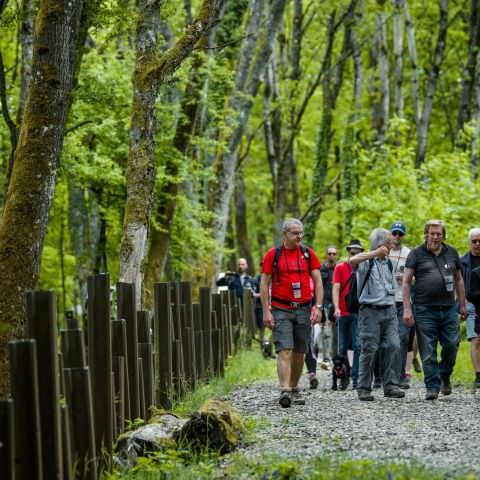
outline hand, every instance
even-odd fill
[[[263,318],[263,322],[266,327],[272,330],[273,330],[274,324],[274,318],[269,308],[266,312],[264,312]]]
[[[467,319],[468,315],[467,309],[465,305],[461,306],[460,305],[459,311],[462,322],[463,321]]]
[[[334,317],[337,319],[341,316],[341,313],[339,307],[335,307],[334,313]]]
[[[403,318],[404,323],[408,326],[410,326],[414,325],[415,322],[414,319],[411,309],[404,309]]]
[[[375,256],[380,258],[384,258],[388,256],[389,252],[389,249],[385,246],[381,246],[375,250]]]
[[[314,306],[311,310],[311,313],[310,320],[312,324],[320,323],[322,318],[322,312],[319,308],[315,307]]]

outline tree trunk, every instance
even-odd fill
[[[24,112],[24,118],[20,133],[12,175],[4,210],[3,222],[0,226],[0,276],[2,280],[0,299],[1,328],[0,333],[0,397],[6,397],[9,389],[8,382],[7,342],[11,339],[22,335],[24,320],[26,291],[35,288],[38,279],[44,238],[54,191],[66,120],[71,101],[70,97],[73,81],[82,6],[82,0],[41,0],[37,20],[32,69],[35,74],[32,78]]]
[[[474,94],[473,127],[471,153],[471,165],[472,177],[475,181],[478,177],[479,161],[479,148],[480,126],[480,50],[478,50],[476,58],[476,72],[474,88]]]
[[[407,0],[404,0],[405,26],[407,37],[407,42],[411,68],[411,77],[412,99],[415,123],[417,132],[418,132],[420,128],[419,83],[419,77],[416,42],[415,34],[411,17],[409,12]]]
[[[393,28],[393,47],[395,68],[394,81],[395,113],[399,118],[403,118],[404,114],[403,82],[403,42],[404,30],[402,22],[402,18],[404,5],[403,6],[404,0],[393,0],[394,7]]]
[[[426,93],[422,112],[419,123],[419,128],[417,133],[418,138],[415,167],[419,168],[425,159],[427,144],[428,130],[436,86],[439,75],[441,63],[442,63],[446,44],[448,25],[448,0],[440,0],[440,13],[439,28],[432,66],[429,73],[426,89]]]
[[[283,16],[286,0],[272,0],[266,31],[252,65],[248,70],[252,50],[245,48],[248,42],[243,43],[235,86],[230,102],[231,117],[225,122],[231,127],[231,133],[226,141],[227,145],[225,152],[217,158],[215,168],[217,182],[212,187],[209,204],[211,205],[214,216],[213,227],[214,237],[220,247],[215,259],[215,267],[219,272],[222,261],[222,255],[221,250],[224,244],[229,214],[230,201],[232,197],[234,175],[237,163],[237,150],[243,135],[253,104],[253,99],[256,95],[260,82],[260,78],[271,55],[276,32]],[[252,18],[256,23],[260,20],[262,8],[253,8],[252,12]],[[253,15],[256,10],[261,10],[257,15]],[[248,84],[247,82],[247,73],[250,72]],[[254,4],[261,3],[263,8],[263,3],[259,0]]]
[[[249,273],[254,274],[257,266],[255,264],[252,257],[247,224],[247,205],[245,195],[245,188],[243,172],[241,168],[237,170],[235,192],[235,229],[237,244],[237,248],[240,258],[244,258],[247,260],[249,267]]]
[[[157,60],[157,40],[160,18],[160,0],[156,0],[151,3],[147,0],[141,0],[138,4],[139,14],[137,28],[137,45],[135,70],[133,78],[134,91],[130,132],[130,145],[127,166],[127,196],[125,210],[123,233],[120,250],[120,281],[135,283],[137,293],[137,308],[142,305],[143,265],[147,250],[147,240],[152,208],[155,174],[154,148],[156,131],[155,103],[159,88],[179,67],[190,54],[198,41],[211,27],[218,16],[220,0],[204,0],[200,8],[198,17],[186,30],[183,36]]]
[[[389,78],[389,73],[388,50],[386,28],[387,17],[383,12],[377,16],[377,27],[378,43],[379,57],[380,79],[380,109],[378,139],[379,146],[383,146],[386,140],[389,116],[390,91]]]
[[[317,202],[320,193],[324,190],[328,167],[328,160],[333,133],[332,131],[333,113],[343,80],[343,65],[346,60],[349,48],[347,40],[349,25],[347,22],[344,40],[339,60],[336,64],[336,68],[332,68],[332,53],[336,31],[335,26],[335,14],[333,11],[328,22],[326,48],[322,66],[324,71],[322,83],[323,93],[322,117],[317,140],[315,162],[313,167],[312,178],[309,195],[309,204],[315,203],[315,207],[311,208],[306,216],[304,223],[304,242],[308,245],[313,245],[317,223],[321,213],[322,207],[321,202]]]
[[[475,102],[475,92],[474,92],[476,77],[477,53],[480,47],[480,0],[471,0],[470,25],[470,30],[467,61],[464,70],[462,81],[462,86],[460,96],[460,102],[457,122],[456,141],[457,147],[465,148],[465,142],[461,140],[460,136],[464,126],[471,118],[472,98]]]

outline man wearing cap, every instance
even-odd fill
[[[455,296],[457,296],[461,316],[464,320],[467,316],[465,292],[461,269],[460,259],[456,249],[444,243],[446,232],[445,224],[440,220],[430,220],[424,225],[425,243],[413,249],[409,254],[406,262],[403,281],[404,319],[407,325],[415,324],[424,373],[424,379],[427,391],[425,400],[436,400],[440,391],[444,396],[453,393],[450,379],[455,363],[460,340],[458,314]],[[415,277],[415,293],[414,297],[415,315],[413,315],[410,303],[410,287],[413,277]],[[441,360],[438,362],[437,349],[438,343],[441,344]]]
[[[398,363],[397,361],[399,384],[400,388],[409,388],[410,374],[406,372],[407,354],[413,346],[414,327],[406,325],[403,321],[403,299],[402,290],[403,276],[405,265],[410,249],[402,244],[403,239],[406,234],[406,226],[401,222],[398,221],[393,223],[390,229],[392,236],[392,247],[389,253],[389,257],[392,267],[392,271],[395,281],[395,301],[398,323],[398,332],[400,343],[400,349]]]
[[[398,388],[398,360],[399,350],[398,323],[395,304],[395,281],[390,262],[387,258],[391,247],[392,235],[388,230],[381,228],[376,228],[369,235],[370,251],[352,256],[348,261],[356,271],[357,279],[357,289],[359,305],[358,325],[361,347],[361,352],[359,366],[359,377],[357,391],[359,400],[366,401],[375,400],[371,393],[372,385],[372,369],[378,350],[382,348],[381,363],[383,374],[384,397],[401,398],[406,394]]]
[[[360,347],[357,324],[358,314],[348,312],[346,304],[346,297],[348,293],[350,285],[350,278],[353,270],[351,265],[347,262],[337,263],[334,271],[332,283],[333,283],[332,296],[334,307],[334,315],[336,320],[338,331],[338,354],[343,356],[347,361],[348,357],[347,353],[350,340],[353,351],[353,360],[351,368],[351,373],[353,388],[356,388],[358,380],[358,371],[360,351]],[[364,249],[359,240],[353,239],[346,247],[349,257],[354,255],[363,251]]]
[[[323,307],[323,290],[320,269],[321,265],[313,250],[302,246],[303,224],[299,219],[287,219],[283,225],[283,239],[281,247],[271,248],[265,255],[263,260],[260,293],[262,304],[264,325],[273,330],[273,338],[277,356],[277,369],[281,390],[279,402],[282,407],[290,407],[292,403],[304,405],[305,401],[300,395],[298,385],[301,375],[310,337],[311,324],[321,322]],[[316,303],[312,309],[313,295]],[[271,286],[271,298],[269,292]]]

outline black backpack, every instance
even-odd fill
[[[278,266],[280,255],[282,250],[282,246],[277,246],[275,249],[275,253],[272,268],[272,280],[276,276],[278,285],[280,283],[280,274]],[[301,245],[302,252],[304,256],[308,263],[309,271],[311,273],[311,256],[308,247]]]
[[[374,259],[369,259],[369,267],[367,273],[363,282],[360,290],[358,291],[357,279],[356,272],[353,270],[349,280],[344,288],[346,288],[348,284],[350,284],[350,288],[346,296],[346,305],[348,313],[358,313],[360,305],[359,303],[359,299],[367,283],[371,273],[374,263]],[[391,272],[393,271],[393,267],[389,258],[388,265]]]

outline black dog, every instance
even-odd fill
[[[349,381],[348,368],[345,357],[341,355],[337,355],[333,358],[332,379],[332,390],[337,390],[337,381],[340,380],[340,390],[346,390],[348,386]]]

